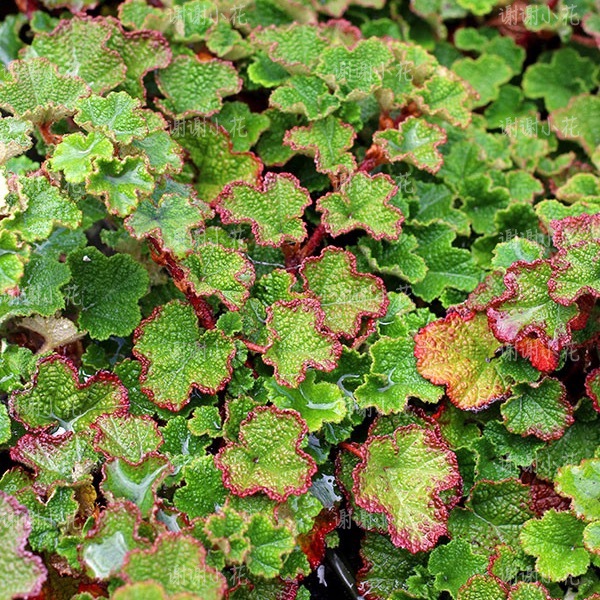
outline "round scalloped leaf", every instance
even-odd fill
[[[80,558],[87,568],[91,577],[105,579],[115,575],[120,572],[128,552],[137,548],[148,548],[151,544],[139,536],[138,528],[141,523],[141,515],[137,506],[128,502],[116,502],[109,505],[101,514],[93,528],[87,534],[80,546]]]
[[[216,208],[224,223],[245,223],[250,224],[257,243],[261,245],[278,246],[285,242],[301,242],[306,236],[306,228],[302,220],[305,209],[312,202],[308,192],[295,177],[287,173],[279,174],[268,172],[259,186],[255,187],[245,183],[235,183],[226,187],[220,196]]]
[[[21,176],[18,180],[18,193],[24,208],[8,219],[3,220],[3,228],[17,232],[25,241],[32,242],[47,239],[56,225],[61,225],[73,230],[81,224],[82,213],[69,197],[65,195],[43,175],[29,177]]]
[[[400,210],[394,206],[390,202],[397,192],[397,187],[389,176],[382,174],[371,176],[363,172],[357,172],[344,182],[339,191],[327,194],[318,199],[317,209],[323,213],[322,222],[328,232],[334,237],[356,229],[362,229],[370,233],[373,238],[377,240],[384,238],[391,240],[398,239],[404,218]]]
[[[191,160],[198,169],[199,173],[195,186],[201,198],[208,202],[215,200],[228,184],[235,182],[245,182],[253,185],[257,184],[262,168],[262,163],[256,156],[250,153],[238,153],[233,151],[231,141],[224,129],[211,123],[204,122],[200,123],[196,121],[183,121],[183,127],[174,127],[172,135],[188,152]]]
[[[137,206],[141,197],[153,191],[155,183],[143,159],[129,156],[123,160],[117,159],[99,159],[95,161],[93,170],[88,178],[86,186],[88,192],[103,198],[109,211],[121,217],[129,215]]]
[[[191,537],[181,533],[163,533],[158,536],[150,549],[135,549],[128,554],[122,572],[123,577],[129,582],[152,582],[161,585],[169,597],[179,594],[192,594],[204,600],[222,600],[227,587],[225,579],[222,574],[206,565],[206,551],[198,541]]]
[[[566,107],[557,109],[549,115],[548,119],[559,138],[577,141],[591,158],[594,154],[600,143],[600,98],[596,95],[583,94],[572,98]]]
[[[73,304],[80,308],[78,323],[80,328],[88,330],[92,337],[99,340],[108,339],[111,335],[126,336],[130,334],[142,318],[137,301],[146,294],[150,280],[145,269],[127,254],[118,254],[107,257],[94,247],[90,246],[72,253],[68,259],[73,278],[69,291]]]
[[[239,442],[229,442],[220,450],[215,459],[216,465],[223,473],[223,479],[225,486],[237,495],[242,496],[263,492],[270,498],[282,503],[291,495],[300,495],[307,490],[317,469],[315,461],[300,448],[301,444],[308,431],[305,423],[295,411],[281,410],[274,407],[258,407],[250,413],[249,417],[240,424]]]
[[[27,509],[4,491],[0,491],[0,539],[2,543],[2,553],[0,557],[0,597],[7,600],[19,597],[30,597],[38,595],[47,576],[47,571],[41,559],[25,549],[31,528]]]
[[[360,450],[364,456],[352,472],[354,497],[357,504],[368,511],[385,514],[388,520],[388,530],[394,545],[408,550],[412,553],[429,550],[435,546],[440,536],[447,534],[447,509],[440,497],[440,493],[452,489],[461,484],[456,457],[438,434],[416,425],[398,427],[390,436],[370,436]]]
[[[79,381],[77,370],[68,359],[55,355],[40,362],[29,388],[14,393],[11,398],[11,413],[30,429],[47,428],[54,426],[59,426],[66,431],[85,431],[101,415],[110,414],[128,407],[127,391],[116,376],[102,371],[82,384]]]
[[[569,512],[558,512],[554,509],[550,509],[539,519],[531,519],[524,525],[520,535],[522,546],[525,552],[536,557],[536,569],[539,574],[553,582],[563,581],[570,576],[576,577],[583,574],[587,571],[590,561],[590,556],[583,545],[583,532],[585,528],[585,523]]]
[[[18,117],[38,123],[49,123],[60,119],[75,112],[78,98],[90,95],[90,89],[80,78],[76,77],[59,75],[57,67],[44,58],[32,58],[25,60],[16,60],[11,62],[8,68],[10,76],[6,81],[0,81],[0,107]]]
[[[356,135],[353,128],[332,115],[312,122],[306,127],[295,127],[285,133],[283,143],[289,146],[295,151],[315,159],[316,170],[321,173],[332,175],[339,175],[345,173],[351,173],[356,170],[356,161],[353,155],[348,151],[353,145]]]
[[[12,158],[20,155],[27,151],[32,145],[32,141],[30,135],[32,128],[31,124],[26,121],[12,117],[0,117],[0,165],[2,165],[7,161]]]
[[[183,478],[185,485],[175,491],[173,499],[174,507],[183,512],[191,519],[199,517],[206,517],[212,514],[217,506],[222,506],[226,499],[228,494],[223,484],[221,472],[217,469],[213,456],[197,456],[193,461],[183,467]]]
[[[152,512],[157,501],[156,491],[173,469],[172,465],[166,457],[157,453],[148,454],[139,464],[132,464],[120,458],[112,458],[105,462],[102,468],[103,479],[100,485],[101,492],[110,503],[117,499],[122,499],[130,501],[138,506],[144,518],[148,518]]]
[[[97,433],[93,442],[94,449],[108,458],[121,458],[130,463],[138,463],[149,454],[156,451],[163,444],[163,439],[155,421],[149,415],[136,416],[127,413],[123,414],[103,414],[93,422],[92,429]]]
[[[474,107],[481,107],[498,98],[500,86],[508,82],[513,76],[513,72],[505,60],[497,55],[489,54],[483,54],[479,58],[475,59],[467,57],[454,62],[452,66],[452,70],[463,79],[470,84],[479,95],[479,99],[472,102]]]
[[[509,592],[508,600],[551,600],[551,597],[546,588],[540,582],[531,583],[522,581],[513,586]]]
[[[55,487],[61,483],[70,484],[80,483],[91,479],[90,473],[96,466],[99,457],[94,451],[84,432],[80,433],[67,432],[61,435],[42,433],[23,435],[11,450],[11,458],[33,469],[35,473],[35,489],[44,491]]]
[[[459,590],[456,596],[457,600],[506,600],[507,594],[506,586],[501,581],[494,577],[487,575],[475,575],[463,586]]]
[[[57,145],[49,162],[51,169],[63,171],[65,180],[70,183],[82,183],[91,175],[93,168],[93,160],[100,158],[107,160],[112,158],[114,149],[112,143],[100,133],[95,131],[85,135],[79,132],[64,136],[61,142]]]
[[[559,380],[552,378],[545,378],[541,382],[532,384],[522,384],[515,387],[513,396],[501,406],[501,411],[506,427],[510,432],[524,436],[533,435],[545,441],[561,438],[564,432],[574,421],[572,414],[573,410],[571,405],[566,399],[566,390],[564,386]]]
[[[263,357],[264,362],[274,367],[276,382],[289,387],[296,387],[304,378],[308,366],[325,371],[333,370],[341,353],[341,345],[330,333],[322,331],[322,327],[326,317],[318,302],[313,299],[300,299],[289,301],[278,301],[267,308],[268,348]]]
[[[201,296],[216,295],[231,310],[239,310],[245,303],[249,295],[249,289],[254,283],[255,275],[252,263],[239,252],[224,247],[218,244],[206,243],[195,247],[194,251],[180,262],[184,270],[184,275],[194,293]]]
[[[330,93],[329,88],[323,80],[313,75],[298,75],[291,78],[272,92],[269,101],[270,106],[278,109],[282,112],[303,115],[310,121],[321,119],[328,116],[339,107],[340,103],[338,99]]]
[[[164,95],[166,99],[157,101],[158,106],[168,115],[178,119],[193,116],[207,116],[219,111],[222,106],[222,98],[239,92],[241,88],[241,81],[234,66],[230,63],[216,59],[202,62],[196,56],[180,55],[174,59],[168,67],[160,71],[157,78],[158,87]]]
[[[306,291],[318,300],[325,314],[324,325],[335,334],[353,338],[359,331],[363,317],[376,318],[382,317],[386,314],[388,303],[385,286],[381,280],[373,275],[357,273],[356,260],[351,253],[338,248],[328,247],[322,251],[320,256],[305,260],[301,268],[301,272]]]
[[[189,400],[189,396],[193,388],[208,394],[213,394],[224,387],[231,377],[231,362],[235,353],[233,341],[217,330],[199,332],[197,318],[192,307],[175,300],[153,311],[155,312],[141,324],[135,336],[134,354],[143,362],[143,371],[141,376],[142,390],[149,395],[158,406],[172,410],[180,410]]]
[[[297,411],[306,422],[310,432],[318,431],[326,423],[339,423],[347,415],[347,408],[345,399],[338,385],[323,381],[315,383],[316,372],[312,370],[307,373],[305,380],[300,383],[297,389],[293,389],[280,385],[273,379],[266,380],[264,384],[271,402],[279,408]]]
[[[434,384],[446,386],[446,391],[453,404],[464,410],[478,410],[493,402],[507,397],[510,391],[500,369],[500,362],[494,357],[502,345],[494,336],[489,328],[486,316],[471,312],[463,315],[457,312],[451,312],[445,318],[429,324],[415,336],[415,353],[419,373]]]
[[[97,131],[103,134],[116,143],[129,144],[134,139],[139,139],[144,137],[149,133],[149,129],[146,116],[140,108],[140,101],[131,97],[125,92],[111,92],[105,97],[94,95],[80,100],[77,104],[77,113],[74,118],[75,122],[88,131]]]
[[[448,525],[452,539],[460,538],[469,542],[475,553],[491,555],[498,544],[503,544],[515,549],[519,548],[519,534],[525,522],[534,515],[530,508],[531,498],[531,488],[512,478],[500,481],[479,480],[472,489],[464,507],[453,508]]]
[[[157,238],[163,248],[177,257],[183,257],[193,249],[191,230],[202,228],[205,220],[213,216],[212,210],[204,203],[188,195],[166,192],[157,203],[150,199],[143,199],[130,216],[125,221],[126,228],[137,238]]]
[[[595,521],[588,524],[585,529],[583,534],[584,544],[585,548],[591,553],[597,556],[600,555],[600,521]]]
[[[571,499],[572,503],[572,510],[580,517],[587,521],[600,520],[600,458],[583,460],[579,465],[566,465],[559,469],[555,479],[555,489],[561,495]]]
[[[102,20],[77,18],[61,20],[56,28],[51,32],[38,32],[24,56],[43,57],[57,65],[60,74],[72,76],[78,76],[86,82],[94,93],[100,94],[116,87],[125,80],[126,68],[118,53],[107,48],[106,43],[111,34],[110,28]]]
[[[498,340],[515,345],[525,338],[535,335],[556,357],[550,366],[535,355],[529,356],[534,367],[545,371],[554,369],[558,363],[558,353],[570,342],[570,323],[578,314],[577,306],[563,306],[555,302],[550,296],[548,290],[548,282],[552,275],[552,268],[547,261],[539,260],[532,263],[515,263],[508,269],[504,279],[506,290],[499,298],[492,300],[491,305],[487,312],[490,326]]]
[[[437,125],[429,123],[424,119],[411,116],[399,124],[397,129],[392,128],[377,132],[373,138],[374,143],[382,147],[385,157],[391,162],[403,161],[434,174],[438,172],[443,163],[443,158],[437,147],[446,142],[447,137],[445,131]]]
[[[253,575],[269,578],[273,578],[279,575],[283,566],[283,554],[287,555],[295,548],[296,544],[294,537],[285,526],[276,526],[271,518],[262,514],[254,514],[245,533],[250,544],[250,548],[245,562],[249,571]]]

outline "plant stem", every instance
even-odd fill
[[[358,445],[352,442],[340,442],[340,447],[350,452],[361,459],[363,459],[364,458],[362,453],[359,448]]]

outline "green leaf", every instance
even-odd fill
[[[228,442],[215,457],[216,466],[223,472],[223,479],[225,486],[238,496],[245,496],[262,492],[270,498],[282,503],[291,495],[300,495],[307,490],[317,469],[314,460],[301,449],[302,440],[308,432],[305,422],[293,411],[281,410],[274,407],[258,407],[241,423],[239,433],[239,442]]]
[[[164,193],[157,202],[149,198],[142,200],[131,215],[125,221],[126,228],[139,239],[148,238],[154,238],[158,239],[162,247],[179,259],[187,254],[193,249],[193,243],[191,231],[203,227],[205,220],[213,216],[212,210],[204,203],[195,197],[195,193],[191,189],[181,193],[177,191]]]
[[[149,517],[157,500],[156,495],[157,490],[172,469],[170,462],[165,456],[154,453],[147,456],[139,463],[133,465],[120,458],[111,458],[102,466],[103,479],[100,485],[101,491],[108,501],[113,502],[115,498],[128,500],[138,506],[144,519]]]
[[[196,57],[185,55],[180,55],[174,59],[168,67],[160,71],[157,78],[158,87],[166,99],[157,101],[158,106],[166,113],[176,119],[186,118],[192,116],[207,116],[219,111],[222,105],[222,98],[239,92],[241,88],[241,82],[234,67],[229,63],[216,59],[203,62]]]
[[[28,517],[28,511],[12,497],[0,490],[0,537],[3,542],[3,552],[0,561],[0,571],[4,576],[0,585],[0,596],[7,599],[22,596],[32,596],[40,593],[43,584],[47,576],[47,571],[40,557],[34,555],[25,549],[31,529],[31,523]]]
[[[473,107],[479,107],[484,106],[497,99],[499,94],[500,86],[508,82],[512,78],[513,73],[506,61],[496,55],[490,54],[484,54],[476,59],[468,58],[464,58],[455,62],[452,66],[453,70],[473,87],[479,95],[479,99],[473,102]]]
[[[393,434],[386,436],[375,436],[367,440],[361,450],[363,457],[352,473],[354,484],[353,490],[356,503],[371,512],[386,514],[388,521],[388,528],[393,544],[413,552],[428,550],[435,546],[440,536],[447,534],[447,509],[440,497],[441,492],[454,488],[461,481],[455,456],[437,434],[416,425],[398,427]]]
[[[329,332],[323,331],[322,327],[326,317],[318,302],[312,299],[300,299],[289,301],[278,301],[267,308],[268,348],[263,357],[264,362],[275,368],[275,377],[278,383],[290,387],[296,387],[305,378],[306,370],[309,366],[324,371],[334,370],[341,351],[341,345]]]
[[[501,345],[490,330],[484,314],[451,312],[443,319],[432,322],[420,331],[415,338],[415,353],[419,373],[434,384],[446,386],[446,392],[453,403],[462,410],[477,410],[508,395],[509,389],[500,369],[500,362],[494,357]]]
[[[544,577],[552,581],[562,581],[571,576],[575,577],[585,573],[590,562],[590,556],[583,546],[583,531],[586,525],[569,512],[558,512],[554,509],[550,509],[539,519],[532,519],[525,524],[520,535],[521,542],[525,552],[536,557],[536,570]]]
[[[562,48],[553,52],[549,63],[536,63],[529,66],[525,72],[522,84],[525,94],[531,98],[543,98],[548,112],[567,106],[572,97],[590,91],[598,85],[598,78],[599,70],[592,60],[581,56],[577,51],[571,48]]]
[[[223,107],[215,118],[215,122],[224,127],[230,137],[232,143],[232,147],[235,152],[245,152],[255,145],[262,133],[270,128],[270,118],[264,113],[253,113],[246,103],[236,101],[224,103]]]
[[[144,138],[149,132],[144,112],[140,108],[140,101],[131,97],[125,92],[112,92],[105,97],[94,95],[80,100],[77,104],[77,113],[74,118],[75,122],[86,130],[100,132],[115,143],[129,144],[134,139]]]
[[[200,543],[193,538],[182,533],[167,532],[159,534],[151,549],[135,549],[129,553],[122,571],[125,580],[129,582],[152,582],[160,584],[169,596],[186,593],[207,600],[220,600],[225,592],[226,588],[225,578],[218,572],[206,565],[206,552]]]
[[[417,253],[425,262],[428,269],[423,281],[414,282],[413,289],[414,293],[429,303],[447,288],[451,288],[467,292],[473,291],[479,282],[480,276],[480,271],[475,265],[471,254],[467,249],[454,247],[452,243],[456,237],[456,233],[448,226],[439,223],[435,223],[427,227],[412,229],[418,241]]]
[[[78,98],[90,95],[90,89],[82,80],[76,77],[59,75],[57,67],[44,58],[33,58],[25,60],[15,60],[9,64],[9,79],[0,82],[0,106],[15,116],[37,123],[47,123],[58,120],[65,116],[75,114]]]
[[[487,558],[473,553],[471,546],[465,540],[455,539],[448,544],[435,548],[430,555],[428,566],[429,571],[435,575],[435,588],[439,591],[449,591],[453,598],[457,597],[459,589],[473,576],[479,574],[485,574],[488,563]]]
[[[285,173],[281,174],[267,173],[260,186],[254,187],[245,183],[235,183],[227,187],[219,198],[219,203],[215,206],[224,223],[249,223],[258,244],[272,246],[279,246],[285,242],[301,242],[306,236],[306,228],[302,220],[305,209],[311,202],[308,192],[293,175]]]
[[[94,441],[94,449],[108,458],[120,458],[130,463],[139,463],[149,454],[156,451],[163,444],[163,439],[154,420],[148,416],[136,416],[127,413],[123,414],[103,414],[94,421],[92,428],[96,433]]]
[[[522,384],[515,387],[513,396],[501,406],[501,412],[507,429],[513,433],[524,436],[529,435],[534,435],[545,441],[561,438],[566,428],[573,424],[572,408],[566,399],[566,391],[563,385],[559,380],[552,378],[546,378],[537,384]]]
[[[548,359],[545,355],[539,356],[533,354],[529,357],[533,365],[540,370],[547,371],[553,370],[558,365],[558,354],[562,348],[567,346],[570,341],[570,322],[579,314],[576,306],[563,306],[555,302],[549,295],[548,287],[552,272],[550,264],[544,260],[528,264],[516,263],[508,269],[504,279],[506,290],[500,297],[493,300],[487,312],[490,326],[498,340],[515,345],[535,333],[540,344],[546,347],[554,355],[554,359]]]
[[[457,595],[457,600],[506,600],[506,592],[505,588],[499,580],[489,575],[475,575],[460,589]]]
[[[81,133],[76,133],[65,136],[56,147],[53,155],[49,162],[51,169],[64,171],[65,181],[71,183],[83,183],[92,172],[94,159],[100,158],[108,160],[113,156],[113,146],[109,140],[98,132],[92,132],[86,136]]]
[[[41,32],[35,36],[31,45],[27,50],[24,57],[43,57],[55,64],[62,75],[77,76],[87,83],[93,92],[100,94],[114,88],[124,81],[126,68],[118,53],[107,48],[106,43],[110,35],[110,29],[105,22],[88,19],[74,18],[61,21],[55,30],[50,33]]]
[[[151,545],[139,535],[138,529],[141,523],[141,515],[137,506],[129,502],[118,501],[109,505],[101,514],[94,526],[87,534],[81,545],[81,558],[91,576],[102,580],[119,574],[129,552],[134,549],[145,549]]]
[[[495,186],[490,177],[484,174],[470,176],[460,184],[462,202],[462,210],[470,219],[473,230],[477,233],[490,235],[496,232],[495,217],[498,211],[504,209],[509,205],[511,198],[510,191],[505,187]]]
[[[499,482],[479,481],[473,487],[464,507],[453,508],[448,525],[452,539],[462,538],[469,543],[475,553],[490,555],[498,544],[505,544],[515,549],[519,549],[519,534],[525,522],[533,516],[530,506],[530,488],[514,479],[507,479]]]
[[[87,190],[91,193],[99,196],[104,200],[109,211],[113,214],[124,217],[132,213],[138,204],[142,196],[147,195],[154,189],[154,180],[148,171],[147,166],[141,158],[135,157],[127,157],[123,160],[117,159],[99,159],[95,161],[95,167],[88,179]]]
[[[326,382],[315,383],[316,371],[308,371],[305,380],[301,382],[297,389],[293,389],[280,385],[273,379],[265,380],[265,386],[270,400],[277,408],[294,410],[298,412],[306,423],[310,432],[318,431],[326,423],[339,423],[347,414],[346,402],[340,389],[337,385]]]
[[[403,161],[434,174],[438,172],[444,161],[438,147],[446,142],[447,137],[445,132],[442,128],[423,119],[410,116],[399,124],[397,129],[392,128],[377,132],[373,138],[374,143],[382,147],[385,157],[391,162]]]
[[[191,519],[199,517],[206,517],[214,512],[218,506],[222,506],[226,499],[228,494],[223,484],[221,472],[216,468],[213,456],[197,456],[191,462],[183,467],[183,479],[185,483],[182,487],[176,490],[173,498],[174,506],[185,513]]]
[[[312,258],[305,260],[300,270],[306,291],[318,301],[325,314],[323,324],[335,334],[350,337],[356,336],[360,328],[363,317],[376,318],[385,316],[388,304],[385,288],[381,280],[372,275],[359,274],[356,269],[356,261],[351,253],[336,248],[326,248],[319,257]]]
[[[336,117],[330,116],[312,122],[306,127],[295,127],[285,133],[284,144],[289,146],[295,151],[315,159],[316,168],[318,172],[330,175],[338,175],[352,173],[356,168],[356,161],[353,155],[347,151],[353,146],[356,135],[353,128]]]
[[[555,478],[555,488],[559,494],[571,499],[573,510],[577,516],[589,521],[600,519],[600,459],[588,459],[583,461],[578,465],[568,465],[560,468]]]
[[[255,275],[252,263],[239,252],[225,248],[219,244],[205,243],[195,247],[193,253],[187,256],[181,263],[184,269],[184,275],[194,293],[201,296],[217,295],[230,310],[239,310],[245,303],[249,295],[249,288],[253,285]]]
[[[233,151],[231,142],[225,131],[211,123],[205,124],[196,130],[184,127],[183,131],[175,128],[172,135],[189,153],[191,160],[200,173],[195,185],[199,195],[205,202],[210,202],[216,199],[223,190],[227,184],[240,181],[252,184],[257,184],[262,167],[262,163],[253,155],[249,153],[237,153]]]
[[[143,323],[136,333],[134,353],[142,361],[144,369],[141,378],[143,392],[148,393],[156,405],[174,410],[180,410],[189,400],[189,396],[193,388],[212,395],[224,387],[231,377],[231,362],[235,353],[234,343],[221,332],[216,330],[199,332],[196,315],[191,307],[176,301],[172,301],[155,311],[152,316]]]
[[[88,330],[91,336],[99,340],[107,340],[111,335],[128,336],[140,321],[141,315],[137,301],[148,291],[149,279],[146,270],[127,254],[120,254],[107,257],[94,247],[88,247],[70,254],[68,261],[73,277],[69,290],[74,305],[80,308],[78,323],[80,327]]]
[[[548,120],[552,125],[558,137],[562,139],[577,141],[591,158],[600,144],[600,97],[587,94],[582,94],[572,98],[566,107],[555,110],[548,116]]]
[[[18,193],[24,209],[2,223],[7,230],[13,230],[19,233],[22,238],[30,242],[42,240],[49,237],[55,225],[59,224],[74,230],[81,222],[81,212],[69,198],[62,194],[58,187],[53,186],[44,175],[29,177],[21,176],[18,180]]]
[[[39,363],[31,385],[23,391],[15,392],[11,399],[11,409],[14,415],[28,427],[33,429],[59,426],[66,431],[85,431],[100,415],[113,413],[127,407],[127,393],[116,377],[106,373],[100,373],[81,385],[74,365],[67,360],[55,355]]]
[[[298,75],[291,78],[282,86],[273,91],[269,100],[269,105],[276,108],[282,112],[303,115],[310,121],[321,119],[328,116],[340,106],[339,100],[331,94],[328,87],[324,81],[313,75]]]
[[[27,151],[32,145],[32,141],[30,135],[32,128],[30,123],[14,117],[2,117],[0,120],[0,166],[12,158],[20,155]]]
[[[317,209],[323,213],[322,221],[328,233],[335,237],[356,229],[364,229],[376,240],[382,239],[395,240],[399,236],[403,220],[403,216],[400,210],[391,204],[391,200],[397,192],[397,188],[388,176],[381,174],[371,176],[363,172],[357,172],[344,181],[338,192],[334,192],[321,197],[317,202]]]
[[[25,269],[24,264],[26,260],[26,255],[29,248],[18,241],[17,234],[4,230],[0,232],[0,292],[3,294],[8,290],[17,286],[23,277]],[[0,307],[0,314],[2,309]]]
[[[273,578],[280,574],[283,564],[282,556],[291,552],[295,546],[295,540],[287,528],[275,525],[269,517],[261,514],[257,514],[252,517],[245,534],[250,542],[250,548],[246,562],[249,572],[254,575],[269,578]]]
[[[596,176],[590,173],[577,173],[568,179],[566,183],[556,190],[556,197],[561,200],[570,203],[581,201],[597,201],[600,197],[600,179]]]

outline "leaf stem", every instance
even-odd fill
[[[361,459],[365,458],[364,457],[361,451],[356,443],[350,442],[340,442],[340,447],[348,451],[356,456]]]
[[[248,349],[253,352],[263,354],[267,351],[268,347],[260,345],[240,337],[236,338],[237,339],[238,339],[245,344]]]

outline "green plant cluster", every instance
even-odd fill
[[[504,4],[493,0],[253,0],[236,4],[231,0],[19,0],[0,23],[0,599],[285,600],[349,596],[371,600],[598,600],[600,596],[600,217],[600,14],[591,0]]]

